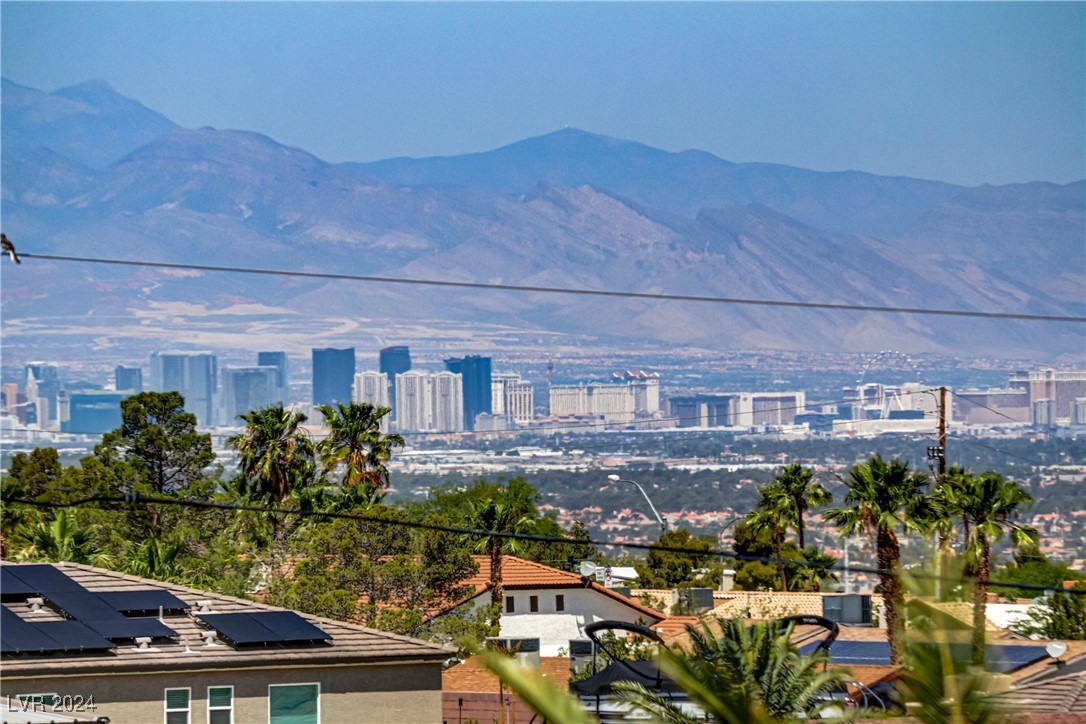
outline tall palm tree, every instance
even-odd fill
[[[289,497],[293,488],[310,483],[314,466],[314,445],[307,435],[299,426],[308,419],[303,413],[285,409],[281,403],[238,416],[246,422],[246,429],[241,433],[230,438],[227,443],[238,451],[240,471],[260,492],[278,505]]]
[[[794,520],[793,515],[792,500],[783,487],[774,482],[761,488],[759,501],[756,509],[747,515],[746,522],[755,533],[766,531],[771,532],[776,558],[776,562],[781,591],[788,591],[788,584],[783,557],[784,538],[788,528]]]
[[[907,462],[894,458],[887,462],[877,453],[866,462],[855,465],[842,481],[848,488],[843,507],[833,508],[827,512],[826,519],[837,526],[843,539],[857,532],[867,533],[874,539],[885,607],[887,627],[892,660],[896,666],[905,662],[904,621],[904,593],[897,571],[900,561],[900,545],[895,531],[901,528],[904,532],[925,530],[930,524],[934,503],[927,493],[928,478],[925,474],[911,471]]]
[[[799,547],[802,551],[806,547],[805,540],[805,517],[809,507],[827,505],[832,501],[832,494],[820,483],[814,480],[814,471],[797,463],[783,467],[774,479],[774,483],[781,488],[792,504],[793,524],[797,533]]]
[[[512,501],[489,498],[481,502],[469,502],[467,521],[468,526],[474,529],[487,532],[487,535],[469,534],[464,537],[472,540],[476,551],[484,552],[488,555],[490,564],[489,583],[491,590],[491,627],[497,629],[500,620],[504,591],[502,572],[502,558],[505,552],[518,552],[521,544],[516,539],[508,537],[508,534],[528,533],[533,527],[533,520],[525,514],[521,507]]]
[[[721,630],[719,637],[705,621],[700,627],[686,626],[691,645],[690,652],[661,648],[660,666],[714,721],[731,723],[795,721],[813,716],[820,704],[819,696],[838,689],[849,677],[842,669],[827,670],[824,665],[829,657],[824,653],[801,657],[792,641],[790,625],[782,634],[775,622],[760,622],[748,628],[745,621],[737,619],[718,619]],[[635,683],[618,683],[613,686],[622,699],[632,703],[662,721],[686,724],[697,721],[677,708],[666,698],[650,692]]]
[[[970,570],[975,571],[977,581],[973,589],[973,617],[972,656],[974,664],[983,665],[985,657],[985,618],[992,543],[998,542],[1008,532],[1014,546],[1023,547],[1035,545],[1038,533],[1034,528],[1016,522],[1017,516],[1032,504],[1032,497],[1013,481],[1008,481],[995,472],[987,472],[978,476],[968,475],[959,477],[959,489],[953,500],[953,510],[965,520],[967,545],[966,554]]]
[[[356,403],[318,406],[329,429],[329,437],[317,444],[316,449],[326,474],[344,464],[343,485],[364,488],[371,492],[371,496],[389,483],[389,472],[385,464],[391,457],[393,448],[405,446],[404,438],[397,434],[383,434],[380,430],[382,419],[392,411],[387,407],[376,407],[368,403]]]
[[[313,443],[300,425],[308,418],[303,413],[286,409],[280,403],[239,416],[247,424],[243,432],[228,439],[228,443],[238,451],[240,471],[245,480],[238,487],[245,490],[249,499],[269,499],[275,509],[291,496],[292,491],[310,485],[315,468]],[[272,567],[273,577],[279,574],[277,562],[284,546],[284,520],[274,509],[270,515],[273,530],[274,544]]]

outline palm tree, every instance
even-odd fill
[[[343,464],[345,468],[342,482],[344,486],[361,487],[367,490],[369,498],[389,483],[389,472],[385,464],[391,457],[393,447],[403,447],[405,443],[403,437],[397,434],[382,434],[380,427],[382,419],[392,411],[387,407],[376,407],[368,403],[353,403],[348,404],[322,405],[318,407],[322,414],[329,429],[329,437],[317,444],[316,449],[326,474]]]
[[[761,488],[757,509],[749,514],[745,521],[756,534],[768,530],[772,536],[781,591],[788,591],[788,584],[783,557],[784,537],[793,521],[792,500],[783,487],[774,482]]]
[[[300,426],[308,418],[303,413],[284,409],[281,403],[238,416],[246,422],[245,431],[228,439],[228,443],[238,451],[241,472],[257,489],[259,493],[270,498],[273,503],[279,504],[289,497],[293,488],[308,484],[312,476],[314,461],[314,445]]]
[[[50,522],[41,522],[18,533],[28,544],[19,553],[19,559],[91,564],[108,562],[108,557],[101,553],[92,530],[81,527],[75,514],[62,509],[57,511],[55,518]]]
[[[465,538],[472,540],[476,551],[487,553],[490,563],[489,583],[491,590],[491,627],[497,629],[500,620],[504,591],[502,575],[502,557],[505,552],[518,552],[520,545],[516,539],[507,536],[529,532],[533,527],[533,520],[523,512],[522,508],[512,501],[489,498],[479,503],[470,501],[467,519],[468,527],[478,530],[487,531],[487,535],[473,534],[465,534]]]
[[[881,587],[884,599],[889,643],[893,664],[900,665],[905,661],[904,634],[904,594],[897,571],[900,560],[900,545],[895,531],[899,528],[906,532],[924,530],[931,522],[934,503],[926,492],[928,481],[927,475],[911,471],[907,462],[894,458],[887,462],[877,453],[866,462],[855,465],[842,481],[849,489],[844,501],[845,507],[833,508],[826,513],[826,520],[838,526],[841,537],[845,538],[857,532],[864,532],[871,536],[875,543]]]
[[[805,517],[809,507],[829,504],[832,500],[832,494],[820,483],[814,481],[814,474],[811,469],[802,467],[798,462],[783,467],[774,480],[774,484],[779,485],[792,504],[793,522],[797,534],[800,551],[805,549]]]
[[[792,721],[813,716],[820,703],[820,696],[840,688],[849,676],[842,669],[826,670],[827,654],[823,652],[810,656],[800,656],[792,640],[792,625],[781,632],[775,622],[759,622],[749,628],[740,619],[718,619],[721,631],[718,637],[705,621],[698,627],[686,626],[692,647],[688,654],[681,649],[660,649],[660,666],[714,721],[731,723]],[[697,720],[682,712],[666,698],[652,693],[635,683],[618,683],[613,686],[621,698],[637,706],[662,721],[686,724]]]
[[[311,484],[315,467],[313,442],[299,426],[308,419],[303,413],[285,409],[280,403],[239,416],[246,422],[245,431],[228,439],[228,443],[238,451],[240,471],[245,481],[238,481],[238,489],[244,491],[249,499],[269,499],[275,509],[291,495],[293,491]],[[273,577],[279,573],[276,562],[284,545],[284,520],[273,510],[270,515],[275,543],[272,564]]]
[[[977,578],[973,591],[973,617],[972,656],[974,665],[983,665],[985,656],[985,618],[992,543],[999,541],[1008,532],[1015,547],[1033,546],[1037,540],[1037,530],[1014,521],[1017,516],[1033,503],[1032,497],[1013,481],[1008,481],[995,472],[987,472],[978,476],[968,475],[960,476],[952,510],[961,516],[966,526],[966,557]]]

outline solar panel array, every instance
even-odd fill
[[[8,609],[4,608],[3,653],[15,653],[104,650],[114,648],[117,641],[133,640],[138,637],[175,638],[179,634],[156,618],[130,618],[124,613],[155,614],[160,604],[165,612],[184,611],[188,606],[168,592],[158,590],[94,593],[89,591],[55,567],[47,564],[0,566],[0,592],[4,600],[23,600],[31,596],[40,596],[69,621],[47,622],[27,622]],[[148,603],[154,603],[153,610],[146,609]]]
[[[257,645],[287,645],[323,643],[332,640],[330,635],[292,611],[262,611],[254,612],[212,614],[200,614],[201,620],[215,631],[223,640],[236,646]]]
[[[889,666],[891,663],[889,643],[880,641],[844,641],[838,640],[831,646],[829,651],[832,663],[844,665],[882,665]],[[1047,657],[1044,646],[992,644],[986,647],[986,669],[998,673],[1007,673]],[[971,649],[969,644],[948,644],[952,660],[965,663],[971,661]],[[808,643],[800,648],[800,654],[809,655],[817,647],[817,643]]]

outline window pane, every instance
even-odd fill
[[[318,724],[318,685],[293,685],[291,686],[273,686],[269,688],[270,711],[270,724]]]
[[[166,712],[166,724],[189,724],[189,713],[185,710],[180,712]]]
[[[564,611],[564,595],[556,595],[556,611]]]
[[[530,612],[538,612],[538,596],[530,596],[529,602],[530,604]]]
[[[232,687],[209,687],[208,694],[209,706],[213,708],[223,707],[230,708],[232,700]]]
[[[212,710],[209,714],[209,724],[231,724],[231,712],[228,710]]]
[[[506,612],[510,613],[514,612],[514,597],[508,596],[506,599]]]
[[[189,689],[168,689],[165,691],[166,709],[188,709],[189,705]]]

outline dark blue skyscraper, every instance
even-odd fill
[[[445,360],[445,365],[448,370],[463,375],[463,396],[464,426],[465,430],[474,430],[476,416],[482,413],[490,414],[492,410],[491,358],[473,355],[462,358],[453,358]]]
[[[351,400],[355,369],[355,348],[338,349],[332,348],[312,349],[313,404],[318,405],[339,403],[348,404]]]
[[[115,369],[115,389],[118,391],[129,391],[140,394],[143,390],[142,369],[138,367],[127,367],[118,365]]]
[[[408,346],[392,346],[380,350],[379,370],[387,375],[390,384],[389,397],[393,411],[391,419],[395,419],[395,409],[396,391],[395,378],[397,374],[401,374],[411,370],[411,360]]]
[[[288,376],[288,362],[286,352],[258,352],[257,365],[263,367],[275,367],[278,371],[277,378],[278,390],[276,394],[278,401],[286,403],[289,391]]]

